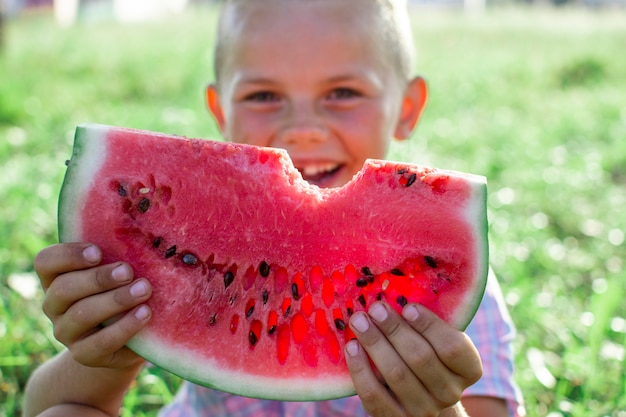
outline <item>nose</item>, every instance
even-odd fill
[[[322,111],[317,109],[315,105],[307,103],[293,103],[287,111],[278,136],[280,141],[285,145],[298,146],[314,144],[323,142],[327,140],[329,133],[328,129],[324,122]]]

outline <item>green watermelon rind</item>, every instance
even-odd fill
[[[234,392],[253,397],[293,401],[331,399],[352,395],[356,392],[348,374],[344,379],[334,377],[325,379],[321,377],[316,379],[315,383],[308,379],[295,380],[286,378],[280,385],[276,379],[255,377],[254,387],[247,388],[238,373],[221,370],[214,375],[200,374],[194,366],[193,353],[184,351],[184,347],[178,346],[171,347],[171,342],[164,343],[156,338],[151,333],[142,331],[128,343],[129,347],[139,353],[148,360],[192,382],[229,392]],[[106,134],[113,127],[101,125],[88,124],[79,126],[76,131],[72,160],[67,170],[59,199],[59,237],[62,242],[79,241],[82,226],[77,220],[84,207],[79,206],[80,196],[88,192],[92,183],[92,179],[97,173],[106,154]],[[465,312],[453,318],[451,324],[464,331],[479,307],[486,285],[489,268],[489,258],[487,234],[488,224],[486,214],[487,188],[485,177],[451,171],[439,170],[440,172],[463,177],[472,184],[472,196],[467,200],[476,202],[473,206],[466,207],[465,216],[474,227],[474,237],[482,246],[477,249],[480,258],[477,263],[477,278],[473,291],[463,300],[458,300],[467,306],[456,311]],[[368,160],[365,167],[381,162]],[[221,380],[219,386],[212,384],[209,380]],[[196,362],[206,362],[204,357]],[[150,132],[151,135],[161,135]]]

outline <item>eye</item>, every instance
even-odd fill
[[[354,98],[359,97],[361,94],[356,90],[352,88],[340,87],[341,88],[336,88],[331,91],[327,97],[327,99],[332,100],[342,100]]]
[[[278,95],[269,91],[260,91],[252,93],[245,96],[244,99],[246,101],[257,102],[261,103],[270,102],[275,102],[279,100]]]

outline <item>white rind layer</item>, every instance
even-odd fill
[[[59,237],[61,242],[70,242],[80,240],[81,236],[82,226],[80,219],[76,214],[83,211],[83,207],[78,206],[85,200],[74,196],[85,195],[92,186],[92,180],[106,159],[107,153],[106,134],[111,127],[93,124],[95,125],[82,125],[77,128],[75,135],[75,141],[72,158],[69,162],[71,166],[66,175],[59,200],[59,216],[72,216],[69,222],[59,218]]]
[[[351,379],[347,373],[344,378],[317,375],[314,381],[309,378],[272,378],[255,375],[248,375],[224,369],[218,361],[212,361],[189,350],[182,346],[174,346],[169,342],[165,343],[152,333],[148,332],[141,332],[127,344],[131,349],[141,352],[144,357],[151,362],[161,364],[169,364],[176,363],[175,372],[189,381],[227,392],[233,392],[250,397],[274,400],[289,401],[313,401],[340,398],[357,394]],[[211,385],[207,381],[219,381],[219,384]],[[196,364],[202,364],[201,368]]]
[[[486,216],[487,192],[487,184],[486,177],[471,174],[457,173],[466,177],[471,184],[473,196],[467,201],[476,201],[477,204],[468,204],[465,210],[466,220],[474,226],[475,241],[484,243],[483,248],[477,248],[478,253],[481,258],[476,264],[475,277],[487,277],[489,269],[489,248],[487,236],[488,232],[488,220]],[[469,324],[480,304],[483,298],[472,298],[469,293],[463,301],[466,306],[458,311],[473,312],[471,316],[466,316],[455,318],[457,328],[464,330]],[[483,284],[483,291],[486,284],[486,278]],[[482,205],[477,203],[482,201]]]

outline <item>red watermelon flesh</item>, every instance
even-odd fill
[[[143,131],[99,125],[84,125],[77,127],[73,152],[60,195],[59,210],[60,241],[89,241],[101,246],[105,262],[124,260],[131,264],[137,277],[146,277],[155,288],[148,303],[154,312],[150,324],[129,343],[130,347],[153,363],[196,383],[247,396],[285,400],[317,400],[346,396],[355,393],[343,355],[343,344],[353,336],[348,326],[349,316],[382,298],[399,312],[408,301],[421,303],[458,328],[463,329],[474,315],[484,291],[488,266],[485,178],[477,176],[388,161],[369,160],[353,180],[342,188],[322,189],[303,180],[283,150],[179,137]]]

